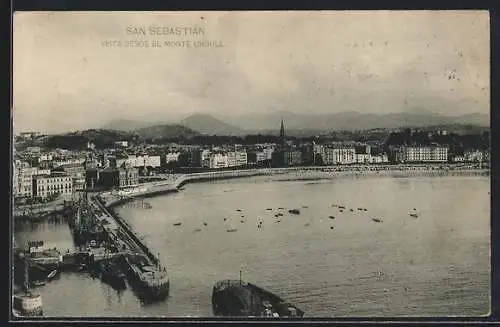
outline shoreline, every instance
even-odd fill
[[[147,198],[181,191],[183,186],[190,183],[196,183],[229,179],[265,176],[273,177],[283,181],[309,181],[331,179],[342,177],[391,176],[399,178],[423,176],[490,176],[490,169],[477,167],[453,165],[383,165],[329,166],[303,167],[271,168],[220,171],[174,175],[170,180],[142,183],[135,186],[138,191],[123,195],[119,195],[112,191],[101,192],[100,196],[110,209],[132,201],[137,198]]]

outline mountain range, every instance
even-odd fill
[[[178,122],[166,121],[147,122],[122,119],[112,121],[99,128],[123,131],[134,131],[142,135],[154,136],[160,134],[169,136],[179,133],[184,136],[194,135],[198,133],[209,135],[223,135],[238,136],[248,134],[255,134],[279,131],[282,118],[288,135],[309,135],[329,133],[333,131],[348,131],[376,129],[381,128],[390,129],[410,127],[414,128],[434,126],[459,125],[469,125],[483,127],[490,127],[490,116],[478,113],[459,116],[447,116],[426,112],[416,114],[410,113],[372,114],[352,111],[332,114],[301,114],[284,111],[279,112],[258,114],[250,114],[228,117],[219,117],[207,114],[193,114]]]

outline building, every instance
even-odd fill
[[[323,164],[327,165],[344,164],[351,164],[356,162],[356,153],[354,148],[339,146],[331,145],[323,147],[323,154],[322,156]]]
[[[285,166],[296,166],[302,164],[302,151],[298,150],[285,150],[283,154],[284,162]]]
[[[44,175],[37,175],[33,177],[32,186],[33,192],[33,196],[36,197],[45,198],[49,196],[56,195],[66,197],[70,197],[73,191],[72,186],[72,179],[70,175],[66,173],[62,172],[53,172],[55,173]]]
[[[377,155],[370,155],[369,163],[377,164],[384,163],[388,163],[389,161],[388,156],[385,154],[379,154]]]
[[[97,184],[93,184],[100,187],[108,189],[108,188],[112,188],[120,186],[120,174],[119,170],[115,168],[107,167],[107,168],[99,170],[98,169],[98,173]]]
[[[286,143],[286,139],[284,127],[284,122],[282,118],[280,128],[279,141],[277,147],[273,153],[272,151],[271,158],[271,162],[273,167],[283,167],[293,165],[298,156],[302,156],[300,151],[297,152],[292,150],[290,146]]]
[[[231,151],[227,153],[227,161],[228,167],[232,167],[243,166],[247,165],[248,161],[247,153],[244,149],[244,151]]]
[[[191,159],[190,163],[192,167],[209,167],[210,165],[209,160],[211,152],[210,150],[206,149],[197,149],[191,152]]]
[[[97,168],[95,167],[91,167],[93,168],[87,168],[86,171],[85,178],[85,182],[86,186],[90,188],[94,188],[98,186],[99,184],[100,174],[100,170]]]
[[[134,167],[120,167],[119,170],[119,176],[118,185],[121,187],[136,185],[139,183],[139,169]]]
[[[128,165],[129,166],[138,168],[143,167],[159,168],[161,165],[161,157],[159,156],[147,156],[149,155],[138,156],[132,155],[125,158],[122,158],[116,159],[116,166],[114,167],[119,167],[123,165],[124,163]]]
[[[50,175],[50,169],[40,169],[37,167],[32,167],[25,162],[18,161],[13,173],[17,175],[14,179],[17,183],[16,189],[17,193],[14,193],[14,196],[19,197],[33,197],[33,177],[39,175]]]
[[[85,184],[85,168],[83,164],[79,163],[70,163],[72,164],[68,164],[60,166],[57,168],[53,170],[55,171],[64,172],[70,175],[73,181],[73,189],[75,190],[79,189],[83,189]]]
[[[180,152],[171,152],[166,154],[166,163],[176,162],[179,161]]]
[[[448,147],[432,146],[403,146],[395,149],[396,152],[394,157],[396,162],[423,162],[448,162]]]
[[[26,140],[33,139],[41,135],[41,133],[39,132],[21,132],[19,136],[21,138]]]
[[[124,148],[128,147],[128,141],[116,141],[115,144],[116,147],[124,147]]]
[[[464,161],[471,162],[481,162],[485,159],[482,158],[484,157],[482,151],[474,150],[469,150],[471,151],[466,151],[464,154]]]
[[[209,163],[208,168],[216,169],[219,168],[224,168],[229,167],[229,159],[227,154],[222,153],[218,152],[220,153],[212,153],[209,158]]]

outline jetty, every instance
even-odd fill
[[[125,271],[129,282],[141,300],[151,302],[163,300],[169,295],[169,280],[166,268],[162,266],[159,259],[122,219],[110,208],[106,205],[106,201],[102,199],[99,193],[86,198],[79,205],[77,212],[69,224],[73,232],[75,239],[84,249],[79,252],[66,254],[63,258],[65,264],[75,266],[84,264],[91,266],[95,270],[106,266],[103,262],[114,260],[121,266],[116,271]],[[113,269],[105,272],[108,278],[112,276]]]

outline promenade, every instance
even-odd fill
[[[453,165],[447,164],[435,165],[420,165],[408,164],[406,165],[347,165],[325,166],[301,167],[272,168],[214,171],[208,172],[185,174],[160,174],[155,177],[162,178],[162,180],[158,181],[142,183],[135,186],[126,188],[121,190],[105,191],[100,193],[101,198],[107,207],[113,207],[128,202],[134,198],[143,197],[149,197],[179,191],[182,186],[188,183],[227,179],[261,176],[290,176],[290,179],[298,179],[331,178],[344,176],[383,175],[451,175],[487,175],[491,172],[489,168],[482,168],[476,165],[463,164]]]

